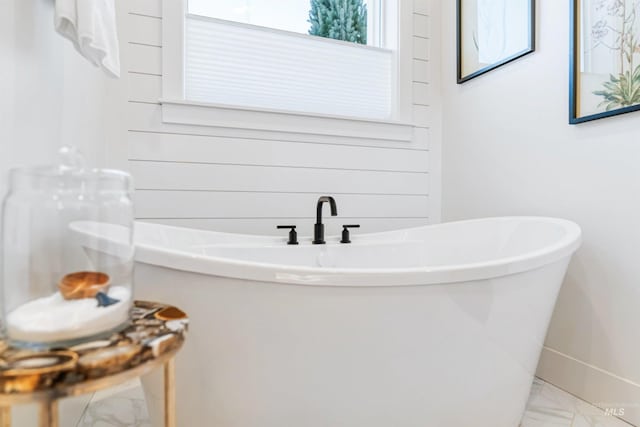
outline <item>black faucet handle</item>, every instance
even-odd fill
[[[342,238],[340,242],[343,243],[351,243],[350,237],[349,228],[360,228],[360,224],[355,224],[351,225],[343,225]]]
[[[278,224],[277,229],[290,229],[289,236],[289,241],[286,243],[289,245],[298,245],[297,236],[296,225],[279,225]]]

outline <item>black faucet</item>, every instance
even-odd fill
[[[322,210],[324,202],[329,202],[332,216],[337,216],[337,208],[336,203],[333,197],[327,196],[323,196],[318,199],[317,206],[317,218],[316,223],[314,227],[314,235],[313,244],[325,244],[324,235],[324,226],[322,222]]]
[[[277,229],[290,229],[289,236],[288,245],[298,245],[296,227],[295,225],[279,225],[278,224]]]

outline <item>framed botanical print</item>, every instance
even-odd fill
[[[535,0],[457,0],[457,82],[460,84],[535,51]]]
[[[571,25],[570,116],[570,123],[575,124],[640,110],[640,0],[572,0]]]

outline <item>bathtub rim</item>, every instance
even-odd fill
[[[195,253],[184,250],[177,250],[150,244],[136,242],[136,262],[183,271],[213,276],[273,283],[314,286],[381,287],[430,285],[485,280],[529,271],[571,257],[581,244],[582,232],[579,226],[571,221],[557,218],[532,216],[505,216],[473,219],[435,224],[389,231],[363,234],[368,238],[383,237],[427,228],[464,223],[519,220],[552,223],[563,226],[566,234],[553,244],[523,254],[499,258],[489,261],[472,263],[454,264],[432,267],[390,268],[337,268],[290,266],[285,264],[263,263]],[[204,233],[248,238],[256,242],[265,241],[278,244],[278,239],[271,236],[260,236],[200,230]],[[183,230],[186,228],[152,223],[144,223],[149,227],[170,228]]]

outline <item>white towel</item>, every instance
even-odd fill
[[[62,35],[72,41],[77,51],[85,57],[96,66],[101,67],[110,75],[114,77],[120,77],[120,63],[114,0],[56,0],[55,15],[55,28]]]

